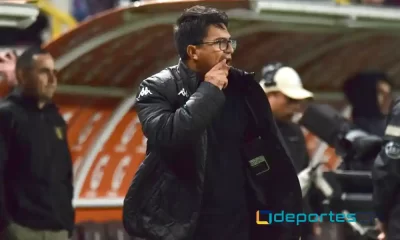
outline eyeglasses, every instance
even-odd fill
[[[206,42],[203,42],[197,45],[207,44],[208,45],[214,45],[218,44],[219,47],[221,51],[227,51],[229,47],[229,45],[234,49],[232,50],[236,50],[237,45],[237,41],[236,40],[228,39],[218,39],[218,40]]]

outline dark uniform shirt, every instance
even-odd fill
[[[387,239],[393,240],[400,239],[400,99],[398,99],[394,102],[392,110],[389,116],[383,140],[384,140],[382,149],[375,161],[372,173],[374,188],[373,200],[374,200],[375,209],[378,219],[388,225]]]
[[[287,146],[297,173],[301,172],[304,169],[308,166],[309,162],[309,156],[308,151],[306,145],[305,138],[300,126],[292,122],[286,122],[277,120],[277,125],[280,131]]]
[[[37,108],[37,100],[23,96],[16,88],[6,99],[3,99],[0,105],[0,232],[11,221],[33,229],[44,230],[67,230],[72,231],[74,224],[74,210],[72,206],[73,187],[72,182],[72,162],[66,137],[66,124],[55,105],[50,103],[42,109]]]

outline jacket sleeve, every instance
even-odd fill
[[[400,186],[400,110],[400,104],[396,104],[392,110],[385,132],[383,146],[374,163],[372,174],[374,189],[373,196],[374,206],[377,217],[380,221],[386,223],[389,217],[389,213],[396,203],[396,195],[399,193],[398,190]]]
[[[199,86],[195,93],[192,94],[183,106],[179,107],[175,101],[177,99],[176,86],[167,81],[154,77],[152,77],[142,82],[140,86],[140,91],[137,97],[136,108],[140,122],[141,122],[144,135],[147,137],[149,145],[164,146],[178,145],[197,138],[201,132],[205,130],[206,126],[210,124],[212,119],[223,105],[225,101],[225,96],[223,92],[215,86],[207,82],[202,82]]]

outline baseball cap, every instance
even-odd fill
[[[281,92],[288,97],[297,100],[301,100],[309,98],[313,98],[313,93],[305,89],[304,88],[299,75],[294,69],[290,67],[284,66],[280,63],[273,64],[269,64],[263,68],[262,73],[263,79],[261,79],[260,84],[266,93],[271,92],[277,91]]]

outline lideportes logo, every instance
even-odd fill
[[[294,223],[297,225],[308,222],[312,223],[315,222],[326,222],[328,221],[334,223],[354,222],[365,223],[369,224],[374,223],[375,219],[374,214],[371,212],[344,213],[335,213],[331,211],[328,213],[319,213],[321,214],[313,213],[296,213],[285,213],[285,211],[277,212],[273,212],[269,210],[258,210],[256,213],[256,225],[269,225],[275,223],[284,223],[282,222],[290,223]]]

